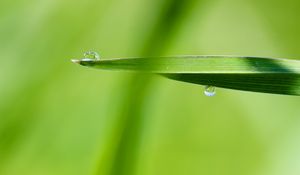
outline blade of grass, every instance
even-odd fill
[[[143,137],[144,112],[147,102],[147,98],[146,98],[151,90],[151,86],[154,82],[154,79],[150,76],[146,76],[137,73],[130,77],[127,81],[130,82],[131,86],[122,88],[124,94],[127,94],[127,98],[123,100],[123,104],[119,109],[120,113],[119,117],[119,121],[114,130],[114,135],[119,138],[111,145],[116,147],[113,151],[112,160],[110,164],[110,171],[106,174],[114,175],[137,174],[136,172],[139,163],[138,161],[141,156],[143,156],[140,151],[141,138]],[[146,22],[147,27],[153,28],[145,36],[145,38],[141,40],[143,44],[138,44],[141,46],[140,55],[161,55],[170,45],[172,39],[176,36],[176,32],[178,29],[193,10],[192,9],[198,5],[195,4],[201,4],[201,9],[203,5],[204,0],[171,0],[173,1],[165,0],[163,1],[163,9],[161,14],[157,16],[157,20],[153,24]],[[98,167],[97,174],[103,174],[102,168],[103,162],[107,162],[107,156],[101,156],[101,160]],[[149,15],[149,11],[145,11],[145,15]],[[199,7],[197,12],[199,14]]]
[[[160,74],[169,78],[181,81],[186,82],[204,85],[209,85],[226,88],[249,91],[270,93],[292,95],[300,95],[300,61],[296,60],[272,58],[250,57],[226,56],[177,56],[173,57],[164,57],[142,58],[122,58],[101,60],[97,61],[89,59],[76,60],[76,62],[82,65],[99,69],[148,72]]]

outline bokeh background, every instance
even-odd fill
[[[236,91],[218,88],[216,97],[204,97],[202,86],[173,81],[159,76],[139,75],[134,73],[114,72],[90,69],[70,63],[70,58],[81,58],[84,51],[93,50],[99,52],[103,58],[143,56],[154,56],[196,54],[220,54],[275,57],[300,59],[300,20],[300,1],[296,0],[88,0],[82,1],[66,0],[1,0],[0,6],[0,175],[167,175],[198,174],[215,175],[300,175],[300,97]]]

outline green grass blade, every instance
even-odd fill
[[[249,91],[270,93],[292,95],[300,95],[300,61],[297,60],[269,58],[251,57],[221,56],[177,56],[173,57],[140,58],[124,58],[100,60],[85,59],[77,60],[75,61],[82,65],[99,69],[148,72],[160,74],[171,79],[192,83],[204,85],[209,85],[226,88]]]

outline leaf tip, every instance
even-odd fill
[[[71,59],[71,62],[78,64],[80,63],[80,60],[76,59]]]

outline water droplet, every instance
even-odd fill
[[[204,93],[205,95],[211,97],[209,96],[214,96],[216,94],[215,87],[213,86],[208,85],[206,86],[205,87]]]
[[[85,59],[100,60],[100,55],[96,52],[92,51],[88,51],[84,53],[84,57]]]

